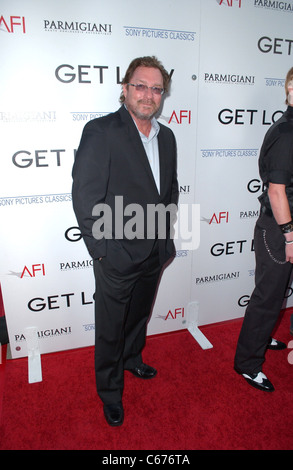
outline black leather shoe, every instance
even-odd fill
[[[124,418],[124,413],[123,406],[121,402],[117,402],[119,403],[109,404],[104,404],[104,413],[106,420],[110,426],[118,426],[122,425]]]
[[[147,364],[141,363],[141,364],[133,369],[128,369],[133,375],[139,378],[146,379],[150,379],[155,377],[157,373],[157,370]]]
[[[286,344],[273,338],[270,338],[270,341],[267,347],[267,349],[274,350],[282,350],[287,348]]]
[[[272,384],[267,378],[263,372],[252,374],[241,373],[235,369],[239,374],[243,376],[248,383],[255,388],[264,391],[271,392],[275,390],[273,385]]]

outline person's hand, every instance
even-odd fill
[[[286,255],[286,261],[291,262],[289,263],[293,263],[293,243],[291,244],[287,244],[285,245],[286,247],[286,251],[285,249]]]

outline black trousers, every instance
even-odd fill
[[[1,316],[0,319],[0,344],[4,345],[9,343],[8,331],[7,328],[6,320],[5,316]]]
[[[103,403],[108,404],[119,402],[122,398],[124,383],[124,370],[134,368],[142,362],[142,350],[145,344],[147,323],[150,314],[162,268],[159,261],[157,242],[151,255],[134,273],[121,275],[104,257],[101,261],[94,261],[94,270],[96,283],[95,302],[95,368],[97,392]]]
[[[288,285],[292,269],[292,264],[285,261],[285,239],[273,216],[272,217],[262,212],[255,226],[254,242],[256,262],[255,279],[255,287],[246,310],[237,345],[234,364],[237,371],[244,373],[257,373],[262,370],[262,366],[265,360],[265,354],[269,340],[278,319]]]

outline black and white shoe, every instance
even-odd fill
[[[286,344],[273,338],[270,338],[270,342],[268,344],[267,349],[274,350],[282,350],[287,348]]]
[[[252,374],[248,374],[244,373],[241,374],[250,385],[259,390],[271,392],[275,390],[274,387],[263,372],[259,372],[259,373]]]

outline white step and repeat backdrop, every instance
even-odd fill
[[[0,278],[13,358],[27,356],[25,332],[28,327],[37,327],[40,351],[44,353],[91,345],[94,341],[93,295],[94,285],[91,260],[80,236],[71,202],[71,169],[84,125],[87,121],[118,109],[121,80],[130,61],[140,55],[156,55],[172,75],[171,93],[165,97],[160,121],[174,130],[178,145],[178,171],[181,207],[200,205],[200,219],[195,227],[196,237],[200,234],[200,245],[194,250],[177,229],[175,259],[164,273],[148,329],[148,335],[186,329],[189,311],[198,312],[198,324],[202,325],[242,317],[252,289],[254,269],[253,230],[259,208],[257,197],[261,192],[257,162],[260,145],[267,128],[284,112],[284,76],[293,64],[292,1],[272,2],[257,0],[149,0],[145,5],[133,0],[61,0],[0,0],[1,73],[0,80],[0,165],[1,263]],[[287,290],[289,306],[291,289]]]

